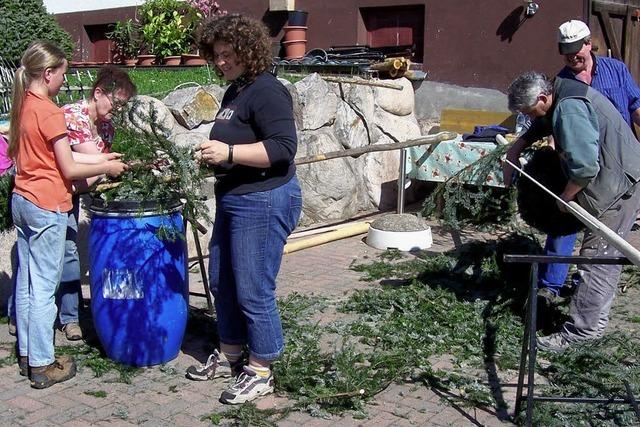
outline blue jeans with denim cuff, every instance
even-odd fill
[[[222,343],[232,345],[248,345],[251,356],[268,361],[276,359],[285,348],[280,318],[276,303],[276,279],[280,266],[286,240],[297,224],[302,208],[302,199],[298,179],[294,176],[288,183],[271,190],[240,195],[226,194],[217,196],[215,221],[210,248],[209,273],[210,287],[215,299],[219,336]]]
[[[540,264],[539,279],[539,288],[547,288],[557,295],[564,284],[569,270],[569,264],[551,263],[553,264]],[[543,254],[553,256],[572,256],[573,250],[577,238],[577,234],[553,236],[547,236]]]
[[[52,212],[40,208],[15,192],[12,196],[12,215],[17,232],[18,266],[16,281],[15,300],[19,356],[29,356],[29,365],[33,367],[45,366],[54,362],[53,328],[57,310],[55,303],[55,293],[61,276],[64,253],[65,235],[67,226],[68,216],[67,212]]]

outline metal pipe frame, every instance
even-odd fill
[[[540,263],[589,264],[613,264],[628,265],[632,264],[626,257],[609,257],[563,256],[528,255],[517,255],[505,254],[503,260],[508,263],[527,263],[532,264],[527,310],[525,329],[522,344],[514,416],[520,412],[522,403],[526,398],[526,417],[525,424],[532,427],[533,407],[534,401],[569,403],[604,404],[630,404],[640,422],[640,408],[631,388],[627,381],[623,381],[627,395],[624,399],[608,398],[565,397],[557,396],[534,396],[534,384],[535,365],[537,353],[536,335],[537,315],[538,268]],[[523,397],[524,381],[525,372],[527,376],[527,395]],[[528,368],[524,368],[528,362]]]

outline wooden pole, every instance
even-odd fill
[[[423,145],[430,145],[456,138],[457,134],[453,132],[442,132],[435,134],[400,142],[387,144],[375,144],[361,147],[314,155],[295,159],[295,164],[298,165],[308,164],[331,159],[346,157],[357,157],[363,154],[373,152],[387,151],[406,148]],[[101,183],[95,187],[95,191],[100,192],[119,186],[121,182]],[[200,230],[202,227],[195,224]],[[168,181],[171,179],[167,177],[166,180]]]
[[[351,78],[345,78],[330,76],[322,76],[322,79],[329,82],[347,84],[353,84],[369,86],[386,88],[398,90],[402,90],[403,86],[398,84],[381,82],[379,81],[364,80]]]
[[[456,138],[457,134],[450,132],[441,132],[436,134],[422,137],[400,142],[387,144],[374,144],[362,147],[325,153],[316,155],[298,158],[295,160],[295,164],[299,165],[332,159],[352,156],[357,157],[363,154],[372,152],[387,151],[429,144],[429,145]]]

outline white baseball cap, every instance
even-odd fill
[[[591,34],[590,30],[584,22],[579,20],[570,20],[559,26],[558,33],[558,42],[559,52],[564,55],[578,52],[582,48],[585,38],[590,36]]]

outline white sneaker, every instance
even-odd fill
[[[557,352],[561,352],[567,349],[572,343],[565,338],[562,333],[558,332],[547,336],[537,337],[536,342],[539,349],[548,351]]]
[[[241,404],[273,392],[274,390],[274,381],[272,372],[268,377],[260,377],[253,369],[248,366],[244,366],[243,372],[238,375],[234,384],[221,394],[219,401],[225,404]]]
[[[194,365],[190,366],[186,371],[186,377],[192,380],[201,381],[211,380],[217,378],[227,378],[232,376],[235,371],[239,371],[239,364],[241,367],[241,363],[237,363],[232,366],[223,353],[218,352],[218,350],[214,350],[214,353],[209,356],[206,363],[198,366]]]

